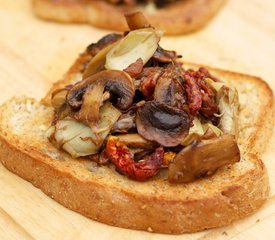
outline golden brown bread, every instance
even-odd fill
[[[113,167],[107,166],[98,167],[94,162],[73,159],[63,152],[58,151],[50,144],[45,136],[45,129],[50,125],[52,109],[30,99],[22,98],[12,100],[0,108],[2,119],[0,125],[1,134],[0,139],[0,159],[7,168],[30,182],[63,205],[86,216],[101,222],[116,226],[165,233],[174,233],[193,232],[205,229],[229,224],[234,220],[238,219],[250,214],[261,206],[267,198],[269,193],[269,186],[266,170],[261,160],[252,154],[245,154],[240,162],[230,167],[224,167],[220,169],[212,176],[184,185],[169,185],[166,174],[165,170],[148,182],[139,182],[133,181],[117,173]]]
[[[183,0],[177,1],[162,8],[153,10],[149,7],[140,6],[136,7],[128,7],[121,5],[115,5],[111,4],[106,1],[101,1],[93,0],[89,1],[81,0],[33,0],[33,9],[37,16],[45,19],[68,23],[70,22],[79,23],[89,23],[94,26],[101,28],[110,29],[118,31],[124,31],[128,29],[124,16],[124,12],[142,11],[150,23],[157,28],[163,30],[166,34],[173,35],[186,33],[197,30],[207,24],[210,20],[218,11],[225,1],[226,0]]]
[[[210,68],[210,72],[236,87],[239,91],[241,108],[239,129],[240,133],[239,142],[242,154],[241,161],[231,166],[222,167],[212,176],[187,184],[170,185],[167,179],[167,173],[165,169],[152,179],[146,182],[137,182],[117,173],[112,165],[99,167],[93,162],[83,158],[76,160],[65,153],[57,149],[46,139],[45,132],[51,123],[53,108],[47,105],[52,90],[79,80],[82,75],[78,73],[82,68],[82,64],[89,58],[84,52],[61,81],[57,82],[41,103],[29,98],[15,98],[0,106],[0,159],[7,168],[27,180],[66,207],[98,221],[116,226],[134,229],[138,229],[156,232],[177,234],[187,232],[193,232],[209,228],[223,226],[250,214],[259,208],[267,199],[269,192],[268,177],[263,163],[259,158],[263,151],[263,147],[267,141],[274,123],[273,115],[273,94],[267,84],[258,78],[246,75]],[[199,65],[185,64],[185,67],[195,67]]]

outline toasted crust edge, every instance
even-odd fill
[[[89,23],[96,27],[121,31],[128,30],[126,22],[124,18],[124,13],[126,12],[139,10],[143,11],[150,23],[157,28],[165,31],[166,34],[171,35],[183,34],[198,30],[207,24],[224,4],[226,0],[186,0],[174,3],[163,9],[158,9],[156,12],[150,13],[139,7],[132,8],[127,7],[115,6],[104,1],[75,1],[61,0],[57,1],[53,0],[33,0],[33,8],[36,15],[47,20],[52,20],[65,23]]]
[[[6,142],[5,137],[8,133],[1,129],[3,135],[0,136],[0,158],[5,167],[30,182],[58,202],[68,208],[92,219],[111,225],[126,228],[163,233],[176,234],[199,231],[205,229],[227,225],[233,221],[245,217],[261,207],[268,197],[269,193],[269,189],[268,178],[265,166],[257,156],[252,154],[247,155],[255,165],[254,168],[238,178],[231,186],[220,190],[214,195],[203,199],[179,201],[175,198],[173,201],[152,196],[148,197],[127,192],[122,191],[115,186],[103,186],[95,182],[81,181],[71,174],[61,171],[49,165],[43,161],[43,156],[31,149],[25,150],[17,143]]]

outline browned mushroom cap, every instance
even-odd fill
[[[178,73],[177,74],[177,69],[172,65],[168,67],[167,67],[164,72],[158,80],[155,88],[154,95],[154,99],[155,101],[167,104],[170,106],[176,107],[182,109],[184,104],[188,104],[186,102],[184,90],[182,85],[180,81],[180,77]]]
[[[116,98],[116,103],[117,107],[124,110],[130,107],[132,103],[135,92],[135,88],[134,83],[131,77],[126,73],[122,71],[114,70],[106,70],[97,73],[84,80],[77,83],[71,88],[67,95],[67,101],[68,105],[74,109],[78,109],[81,108],[76,117],[78,119],[85,122],[93,122],[99,120],[99,109],[104,99],[103,94],[105,90],[112,93],[114,98]]]
[[[144,13],[138,12],[130,12],[132,13],[127,13],[125,14],[125,18],[127,22],[128,26],[130,30],[134,30],[144,28],[150,27],[150,25],[149,23],[143,14]]]
[[[163,146],[171,147],[173,146],[177,146],[181,141],[188,133],[190,125],[190,121],[189,116],[185,112],[162,103],[152,101],[144,104],[137,112],[137,116],[136,121],[138,133],[148,140],[152,140],[157,142]]]
[[[202,142],[195,141],[190,145],[179,152],[173,162],[169,165],[168,174],[168,178],[169,182],[174,183],[184,183],[191,182],[202,176],[209,175],[213,174],[217,169],[225,165],[234,163],[240,161],[240,152],[234,137],[235,136],[228,134],[223,135],[223,136]]]

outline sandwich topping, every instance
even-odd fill
[[[231,88],[214,76],[205,68],[194,70],[185,68],[176,52],[165,50],[159,46],[161,33],[155,29],[149,24],[141,13],[134,13],[126,16],[130,31],[123,35],[115,34],[108,35],[87,48],[87,63],[83,65],[82,80],[77,83],[55,91],[52,95],[52,105],[55,111],[52,124],[47,133],[48,138],[54,145],[70,154],[73,158],[88,156],[91,160],[103,165],[113,164],[119,173],[138,181],[145,181],[157,175],[159,171],[166,171],[169,183],[185,183],[193,181],[199,178],[214,174],[217,169],[223,166],[234,163],[240,160],[240,153],[237,142],[238,95],[235,89]]]

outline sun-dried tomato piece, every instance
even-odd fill
[[[195,116],[199,113],[203,115],[208,118],[213,116],[214,114],[218,112],[218,107],[215,101],[215,96],[216,92],[215,89],[206,82],[205,79],[206,78],[211,76],[209,72],[204,68],[201,68],[197,71],[193,71],[189,70],[185,72],[184,73],[185,84],[186,88],[187,98],[191,115]]]
[[[218,107],[213,98],[211,98],[208,94],[204,93],[202,93],[202,98],[203,102],[200,111],[201,114],[208,118],[212,117],[215,113],[218,113]]]
[[[135,163],[133,154],[129,151],[128,147],[124,144],[120,143],[117,137],[112,136],[109,137],[107,142],[106,147],[107,154],[109,158],[120,172],[126,175],[130,178],[140,181],[144,181],[152,177],[157,174],[162,164],[164,155],[164,151],[162,147],[157,148],[154,153],[149,156],[147,156],[142,160]]]
[[[202,96],[196,79],[192,75],[189,71],[186,71],[184,75],[186,91],[189,108],[191,115],[195,116],[199,113],[198,112],[202,105]]]
[[[137,58],[137,61],[131,64],[125,69],[123,71],[127,72],[130,76],[134,78],[138,78],[140,75],[143,69],[143,61],[140,57],[138,60]]]
[[[162,75],[164,71],[163,68],[157,67],[147,67],[149,68],[144,68],[142,73],[140,89],[143,95],[149,100],[153,98],[153,96],[155,88],[158,78]]]

